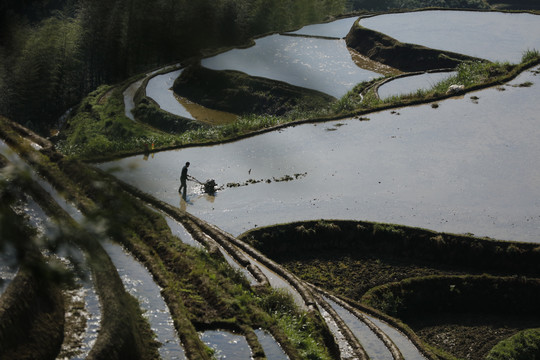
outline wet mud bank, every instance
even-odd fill
[[[266,78],[250,76],[242,72],[230,70],[218,71],[205,68],[199,65],[193,65],[186,68],[176,80],[173,87],[175,93],[192,101],[207,107],[238,114],[261,114],[282,115],[295,108],[307,110],[315,108],[328,106],[335,98],[320,92],[291,85],[284,82],[272,80]]]
[[[373,60],[385,64],[402,71],[409,72],[449,68],[454,68],[462,62],[467,61],[485,61],[485,60],[447,51],[433,49],[418,45],[413,44],[403,43],[391,37],[376,31],[358,25],[360,20],[355,23],[346,37],[346,45]]]

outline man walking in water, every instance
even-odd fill
[[[181,184],[179,188],[178,192],[182,194],[183,198],[186,199],[187,186],[186,182],[188,177],[189,177],[188,172],[188,168],[190,164],[190,162],[186,162],[183,168],[182,169],[180,179]],[[182,193],[182,189],[183,189],[183,193]]]

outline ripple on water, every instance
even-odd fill
[[[252,359],[251,350],[244,336],[221,330],[211,330],[200,333],[200,338],[204,343],[215,351],[214,355],[216,359],[224,359],[247,360]]]
[[[283,349],[275,339],[268,331],[260,329],[254,330],[259,342],[261,345],[268,360],[287,360],[289,359]]]

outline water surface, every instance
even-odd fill
[[[360,25],[383,33],[405,43],[417,44],[436,49],[446,50],[494,61],[508,61],[514,63],[520,62],[523,52],[529,49],[535,49],[540,50],[540,16],[526,13],[512,13],[490,12],[436,10],[380,15],[360,20]]]
[[[256,45],[246,49],[235,49],[203,60],[202,65],[208,68],[216,70],[235,70],[244,72],[252,76],[258,76],[285,82],[297,86],[317,90],[338,98],[343,96],[358,83],[378,77],[377,73],[362,69],[356,65],[352,59],[344,40],[333,40],[314,38],[271,35],[257,40]]]
[[[277,342],[275,339],[268,331],[260,329],[254,330],[259,342],[261,345],[268,360],[287,360],[290,358],[286,354],[281,346]]]
[[[211,330],[200,333],[201,339],[204,343],[215,351],[214,356],[218,360],[228,359],[243,360],[251,360],[251,350],[244,336],[221,330]]]

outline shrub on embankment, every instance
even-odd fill
[[[527,329],[507,339],[502,341],[491,350],[486,357],[486,360],[506,360],[510,359],[519,360],[523,360],[540,359],[540,329]]]
[[[540,244],[512,242],[469,236],[434,232],[429,230],[398,225],[356,221],[331,220],[317,221],[298,222],[254,229],[242,235],[242,239],[260,250],[271,258],[275,258],[281,255],[294,253],[301,257],[302,252],[341,250],[385,255],[398,257],[403,260],[435,261],[439,264],[444,264],[486,272],[535,276],[540,275]]]
[[[58,286],[50,281],[44,276],[40,276],[26,267],[22,267],[0,299],[0,359],[31,359],[35,360],[46,359],[54,359],[60,350],[63,341],[64,331],[64,305],[62,295]]]

